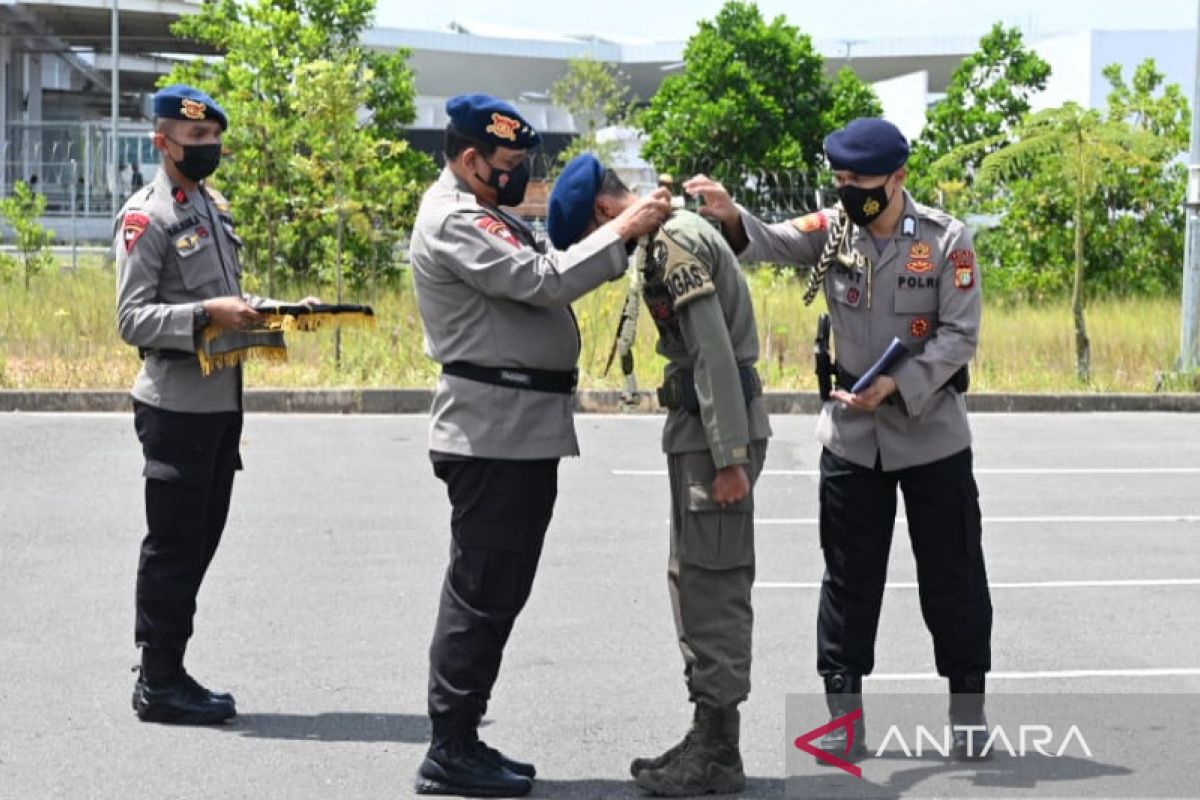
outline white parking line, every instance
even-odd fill
[[[984,517],[982,521],[986,524],[1041,524],[1084,523],[1088,524],[1103,523],[1191,523],[1200,522],[1200,515],[1177,514],[1173,515],[1090,516],[1040,516],[1018,517]],[[754,522],[758,525],[779,526],[796,526],[817,525],[819,520],[815,518],[756,518]],[[896,521],[907,525],[907,519],[901,515]]]
[[[1200,467],[1122,467],[1118,468],[981,468],[973,470],[976,475],[1166,475],[1177,475],[1200,474]],[[612,469],[611,474],[622,477],[666,477],[667,471],[663,469]],[[818,477],[820,473],[816,470],[782,469],[766,469],[760,475],[770,477]]]
[[[1124,579],[1102,580],[1002,582],[989,582],[990,589],[1042,589],[1065,588],[1118,588],[1200,586],[1200,579],[1182,578],[1184,579]],[[755,589],[806,589],[815,590],[821,587],[821,582],[771,582],[761,581],[754,584]],[[915,582],[888,582],[886,589],[916,589],[919,585]]]
[[[1002,680],[1033,680],[1056,679],[1101,678],[1170,677],[1200,677],[1200,668],[1176,668],[1058,670],[1004,672],[1000,671],[988,672],[987,681]],[[908,682],[927,681],[945,681],[945,678],[934,673],[882,673],[865,676],[867,681]]]

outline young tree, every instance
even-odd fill
[[[1183,260],[1183,211],[1180,201],[1186,184],[1186,167],[1177,156],[1188,146],[1190,109],[1178,85],[1164,85],[1164,76],[1149,58],[1136,68],[1131,84],[1127,84],[1115,64],[1103,70],[1112,87],[1104,120],[1145,132],[1153,141],[1147,156],[1153,164],[1141,168],[1105,169],[1098,176],[1097,192],[1085,205],[1087,240],[1087,285],[1089,293],[1161,295],[1179,292],[1181,275],[1178,266]],[[989,290],[1037,300],[1071,293],[1074,197],[1053,168],[1030,162],[1020,176],[1010,176],[999,193],[989,194],[989,187],[978,187],[976,206],[992,207],[997,213],[998,226],[977,236],[980,259],[989,264]]]
[[[1153,170],[1157,165],[1154,159],[1161,152],[1161,142],[1153,134],[1120,121],[1105,119],[1099,112],[1068,103],[1061,108],[1049,109],[1030,116],[1010,133],[988,138],[952,152],[941,161],[963,164],[982,156],[978,177],[979,184],[984,187],[1020,181],[1034,169],[1043,171],[1061,185],[1070,198],[1072,207],[1071,221],[1073,261],[1072,304],[1074,321],[1077,377],[1086,383],[1090,375],[1090,341],[1086,329],[1084,284],[1088,233],[1088,207],[1103,203],[1103,177],[1107,172]]]
[[[45,195],[35,192],[25,181],[18,181],[14,184],[12,196],[0,199],[0,214],[13,229],[17,254],[16,259],[0,253],[0,271],[7,276],[19,269],[23,274],[24,289],[28,292],[32,276],[46,270],[52,269],[56,262],[49,246],[55,236],[54,232],[43,227],[39,220],[44,212],[47,201]]]
[[[594,152],[605,162],[614,154],[613,144],[598,142],[597,130],[604,125],[622,125],[627,123],[633,102],[627,76],[614,65],[597,61],[589,57],[568,60],[567,73],[552,85],[550,95],[554,103],[570,111],[575,121],[582,129],[579,136],[558,155],[558,166],[563,166],[578,154],[589,151]]]
[[[299,105],[295,87],[307,64],[353,57],[358,81],[354,93],[370,111],[370,118],[361,124],[361,135],[375,140],[380,169],[351,187],[358,201],[377,210],[376,222],[389,241],[383,247],[375,237],[349,236],[345,244],[355,266],[350,272],[391,273],[390,246],[412,221],[423,184],[435,175],[432,160],[395,142],[403,124],[415,118],[414,90],[406,52],[370,55],[356,46],[374,11],[374,0],[218,0],[201,5],[199,13],[184,17],[172,27],[176,35],[210,45],[225,55],[217,63],[194,62],[177,66],[163,82],[189,82],[209,91],[227,110],[232,124],[225,140],[233,155],[215,178],[234,205],[246,248],[244,259],[248,275],[266,283],[270,295],[278,271],[291,278],[334,276],[333,266],[314,260],[326,253],[308,210],[321,204],[327,187],[314,183],[313,175],[292,169],[293,158],[309,148],[311,119]],[[386,193],[398,193],[384,207],[376,201]],[[381,254],[387,252],[389,261],[380,269]]]

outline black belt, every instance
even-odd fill
[[[197,356],[195,352],[170,349],[161,349],[138,347],[138,356],[143,360],[149,355],[153,355],[166,360],[179,360],[196,359]]]
[[[664,385],[658,388],[657,393],[659,405],[670,410],[682,409],[694,414],[700,414],[700,408],[694,380],[694,371],[690,369],[679,369],[668,376]],[[739,379],[743,393],[745,403],[748,407],[756,397],[761,396],[763,390],[760,377],[753,366],[738,366]]]
[[[969,367],[964,365],[951,376],[939,389],[952,388],[960,394],[964,394],[968,391],[970,382]],[[860,378],[846,370],[839,364],[834,364],[837,387],[849,392]]]
[[[442,374],[488,384],[526,390],[569,395],[574,392],[578,382],[578,370],[554,370],[502,367],[487,367],[465,362],[453,362],[442,365]]]

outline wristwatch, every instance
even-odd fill
[[[193,309],[193,329],[197,331],[201,330],[208,326],[211,322],[211,316],[202,303],[196,303]]]

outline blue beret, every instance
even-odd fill
[[[526,150],[540,145],[541,137],[529,123],[520,116],[512,106],[493,96],[482,94],[452,96],[446,103],[446,111],[453,127],[464,135],[482,142],[514,149]]]
[[[890,174],[905,164],[910,153],[908,141],[894,124],[879,118],[857,118],[842,128],[828,135],[825,140],[825,152],[833,170],[847,170],[858,174],[871,176]]]
[[[189,121],[209,119],[217,121],[223,131],[228,127],[228,121],[225,111],[208,95],[193,87],[181,84],[176,84],[158,91],[153,98],[153,113],[156,118],[175,119]]]
[[[564,250],[580,240],[586,227],[593,217],[594,202],[601,185],[605,171],[604,167],[596,156],[590,153],[584,153],[571,160],[566,166],[555,182],[548,203],[547,229],[550,240],[557,249]]]

